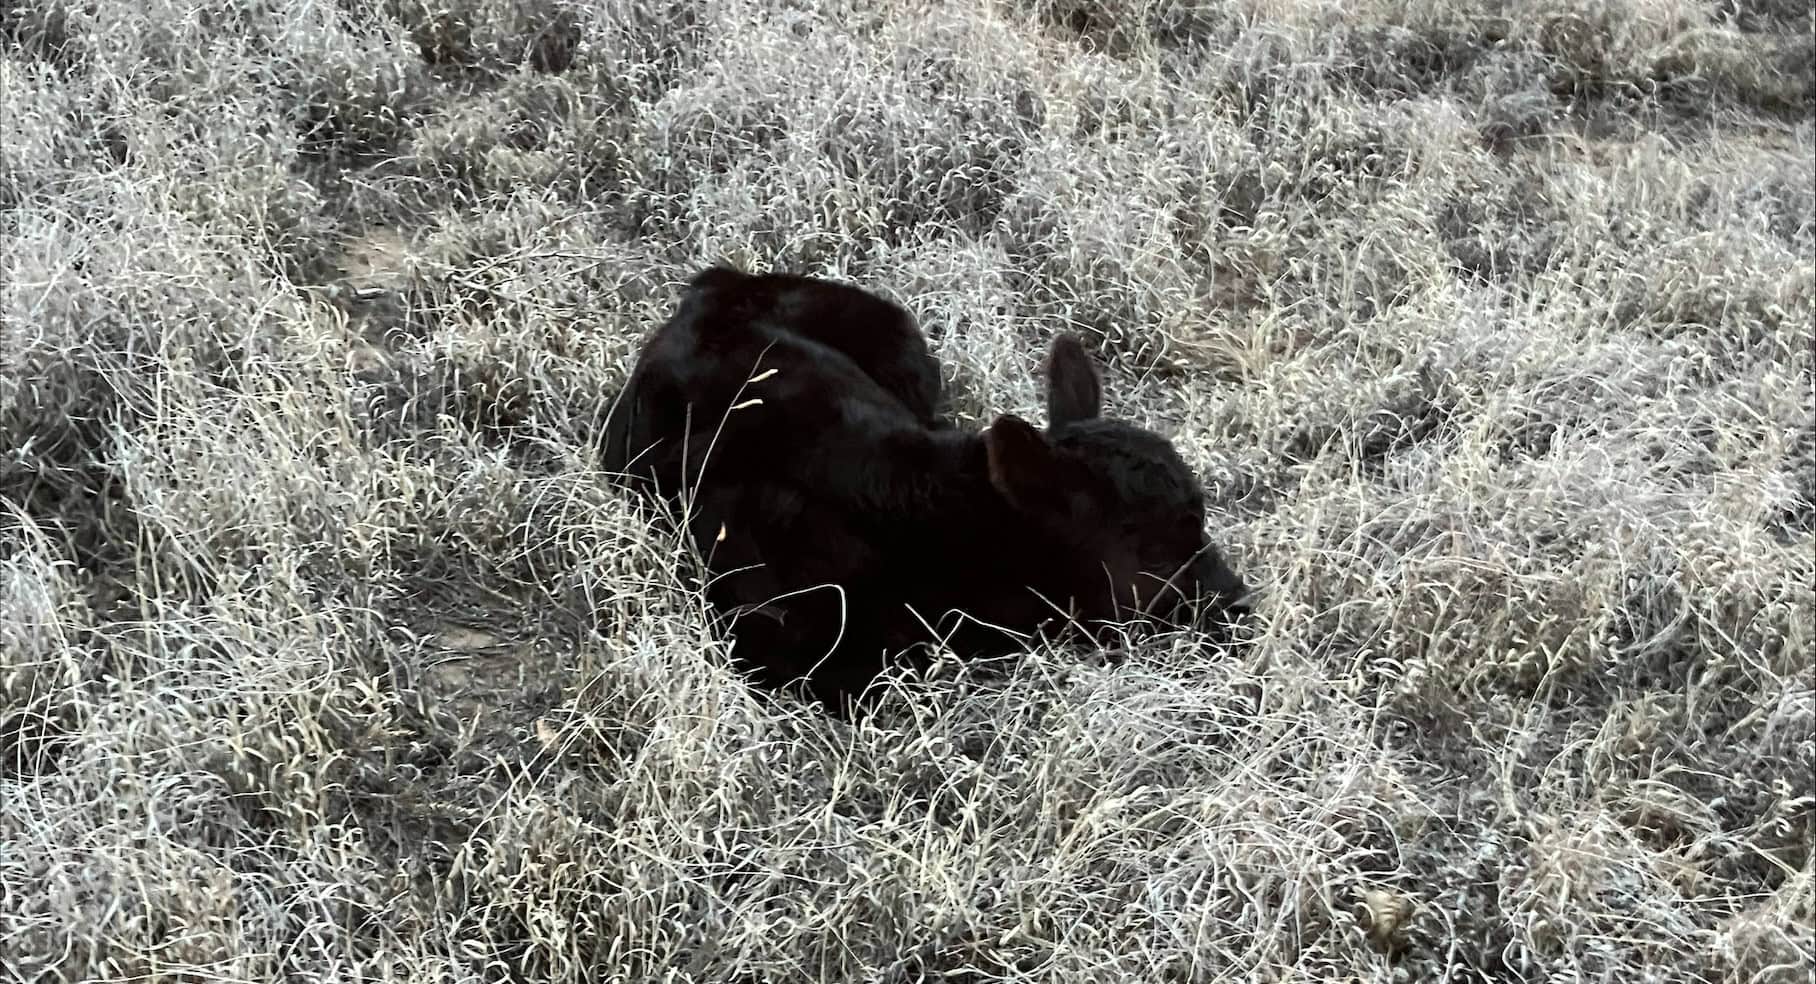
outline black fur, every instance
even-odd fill
[[[1201,599],[1200,616],[1218,623],[1239,610],[1246,587],[1204,537],[1202,490],[1168,441],[1148,431],[1099,416],[1102,384],[1081,343],[1069,334],[1056,339],[1047,364],[1050,423],[1045,434],[1015,416],[1002,415],[982,434],[944,428],[937,422],[940,374],[915,323],[902,308],[853,286],[793,275],[752,275],[716,266],[693,277],[674,315],[651,336],[607,425],[605,464],[675,504],[691,503],[689,529],[713,576],[706,595],[718,609],[736,613],[733,656],[765,684],[784,685],[804,677],[809,691],[837,710],[865,687],[890,657],[929,639],[929,627],[963,656],[1008,652],[1016,638],[1071,615],[1086,627],[1145,613],[1177,617]]]

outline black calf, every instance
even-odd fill
[[[1241,609],[1245,586],[1205,537],[1202,490],[1168,441],[1147,430],[1101,417],[1100,379],[1076,337],[1060,335],[1047,359],[1048,427],[1044,433],[1014,415],[1001,415],[982,434],[942,428],[935,420],[940,374],[910,316],[898,306],[855,287],[811,278],[711,268],[693,277],[674,315],[650,338],[608,423],[605,463],[689,512],[689,530],[713,577],[706,596],[719,609],[735,614],[733,656],[769,685],[805,679],[811,693],[833,706],[860,693],[891,656],[938,637],[961,656],[1008,652],[1020,636],[1067,617],[1088,628],[1142,614],[1173,619],[1199,601],[1201,617],[1218,624]]]

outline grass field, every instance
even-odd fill
[[[1342,981],[1807,982],[1816,964],[1816,405],[1816,23],[1807,0],[695,0],[9,0],[0,13],[0,978],[25,981],[1080,982]],[[946,369],[952,416],[975,425],[1004,410],[1044,419],[1036,365],[1056,331],[1081,330],[1107,371],[1109,411],[1170,433],[1208,484],[1216,538],[1262,594],[1253,645],[1230,651],[1143,629],[1112,653],[1050,644],[1010,663],[940,666],[854,728],[749,689],[728,669],[687,548],[599,471],[596,438],[637,346],[697,267],[715,261],[840,277],[888,294],[916,313]]]

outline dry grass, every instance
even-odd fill
[[[22,0],[0,7],[0,219],[4,249],[0,453],[0,967],[22,981],[1437,981],[1794,982],[1813,971],[1816,805],[1816,436],[1812,399],[1816,202],[1812,16],[1801,0],[1368,0],[839,2]],[[1090,332],[1110,368],[1113,409],[1172,431],[1210,483],[1219,538],[1267,594],[1254,647],[1220,654],[1187,637],[1132,636],[1118,654],[1044,648],[1018,663],[942,667],[853,729],[748,690],[728,671],[688,553],[598,471],[594,439],[635,347],[695,267],[715,259],[851,278],[898,297],[922,319],[948,372],[953,415],[1038,411],[1037,354],[1062,326]]]

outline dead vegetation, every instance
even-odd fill
[[[1816,277],[1816,28],[1807,4],[1764,0],[1248,1],[1088,0],[858,4],[739,0],[391,0],[383,4],[18,0],[0,14],[0,965],[19,980],[875,981],[1550,980],[1801,982],[1812,972],[1816,827],[1816,427],[1811,389]],[[856,730],[749,692],[726,668],[686,553],[599,472],[594,440],[634,349],[694,268],[718,260],[850,278],[894,295],[921,318],[948,372],[953,416],[1038,412],[1038,353],[1062,326],[1092,337],[1130,414],[1174,432],[1216,498],[1214,536],[1267,595],[1255,646],[1233,654],[1150,633],[1109,654],[1041,647],[1019,664],[942,667]]]

